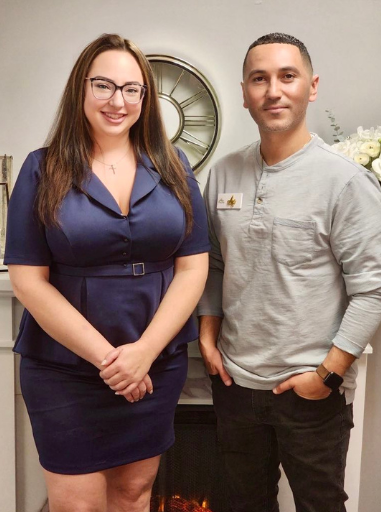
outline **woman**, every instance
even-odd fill
[[[6,260],[15,294],[26,308],[14,351],[21,353],[21,384],[46,481],[51,512],[147,512],[160,456],[173,442],[173,415],[186,375],[187,362],[186,343],[197,336],[190,316],[202,292],[206,278],[208,243],[204,208],[197,185],[184,155],[177,153],[166,138],[151,69],[145,57],[134,44],[115,35],[106,34],[91,43],[78,58],[67,83],[47,148],[31,153],[22,167],[10,201]]]

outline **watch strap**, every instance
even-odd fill
[[[332,390],[336,390],[340,387],[343,382],[343,377],[336,373],[332,371],[330,371],[322,364],[316,369],[316,373],[322,378],[324,384]]]
[[[321,364],[317,367],[316,372],[322,379],[324,381],[331,372],[322,364]]]

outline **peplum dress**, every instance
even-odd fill
[[[173,266],[175,258],[209,251],[205,207],[196,181],[185,156],[179,153],[186,169],[192,202],[194,219],[191,235],[185,236],[185,216],[180,204],[163,182],[148,157],[143,155],[138,163],[131,197],[129,215],[123,215],[113,197],[96,175],[90,172],[82,191],[73,187],[65,197],[59,212],[59,227],[43,227],[35,216],[34,206],[45,149],[41,149],[29,154],[21,169],[10,199],[5,258],[5,264],[50,266],[50,283],[114,346],[136,342],[149,324],[173,278]],[[21,354],[20,380],[41,464],[48,471],[63,474],[91,473],[155,456],[167,450],[174,442],[173,418],[176,405],[186,378],[187,366],[187,343],[197,338],[197,330],[191,317],[154,362],[149,372],[155,391],[136,403],[129,403],[124,397],[116,395],[100,378],[98,369],[63,346],[43,331],[28,311],[24,310],[14,351]]]

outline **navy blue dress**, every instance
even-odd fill
[[[131,197],[129,214],[125,217],[111,194],[95,174],[90,173],[82,192],[73,187],[64,199],[59,215],[60,227],[42,227],[36,217],[34,205],[45,149],[30,153],[21,170],[12,194],[9,207],[5,264],[50,266],[50,281],[83,316],[114,346],[136,341],[149,324],[173,278],[173,261],[177,257],[207,252],[209,248],[205,210],[199,189],[185,156],[180,154],[187,171],[193,206],[194,222],[191,234],[185,238],[185,215],[178,201],[162,181],[149,159],[144,155],[138,165]],[[198,337],[191,317],[153,364],[150,371],[155,392],[132,404],[114,393],[99,376],[96,368],[57,342],[41,329],[29,312],[25,309],[14,350],[22,355],[21,370],[21,384],[42,466],[49,471],[64,474],[76,474],[94,472],[158,455],[170,447],[174,440],[173,423],[174,411],[187,374],[186,343]]]

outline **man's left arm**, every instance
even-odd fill
[[[308,372],[292,377],[275,388],[274,393],[278,394],[292,388],[300,395],[312,399],[319,399],[329,395],[331,388],[339,387],[340,381],[355,359],[359,358],[377,330],[381,320],[381,198],[379,183],[370,172],[363,171],[356,174],[341,193],[335,208],[330,240],[333,253],[341,267],[347,293],[350,299],[339,329],[332,342],[332,346],[316,372]]]

